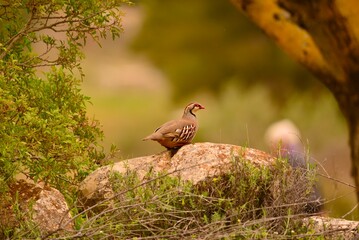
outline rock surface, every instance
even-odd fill
[[[303,219],[303,223],[308,226],[314,229],[316,234],[329,237],[324,239],[359,239],[359,232],[358,234],[359,222],[357,221],[352,221],[343,219],[326,217],[322,216],[313,216],[308,218]]]
[[[2,221],[0,223],[3,227],[7,227],[9,228],[16,227],[19,221],[33,221],[34,225],[38,227],[43,235],[54,231],[73,230],[74,225],[70,215],[68,206],[63,195],[56,189],[49,187],[43,187],[23,180],[19,180],[10,186],[10,191],[6,207],[2,205]],[[22,217],[15,216],[15,213]],[[19,207],[17,211],[17,206]]]
[[[228,171],[231,165],[231,161],[235,159],[242,159],[258,165],[265,166],[271,165],[274,162],[275,158],[268,154],[259,150],[226,144],[206,143],[196,143],[187,145],[178,150],[171,158],[171,151],[165,151],[158,154],[130,159],[115,163],[112,165],[101,167],[88,176],[82,183],[80,187],[83,202],[89,206],[99,201],[111,198],[114,194],[109,179],[109,174],[113,172],[125,173],[129,170],[136,170],[139,177],[142,178],[151,170],[153,172],[166,172],[179,177],[183,180],[189,180],[195,184],[200,181],[204,180],[209,177],[217,176]]]

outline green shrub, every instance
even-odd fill
[[[76,185],[103,156],[103,152],[97,143],[102,139],[102,132],[97,121],[90,119],[86,114],[86,105],[90,99],[81,93],[80,87],[83,77],[80,62],[84,56],[82,50],[89,36],[96,41],[109,35],[116,39],[122,30],[120,5],[126,1],[107,1],[91,0],[67,1],[63,0],[55,1],[43,1],[39,0],[29,1],[13,0],[0,5],[0,150],[0,175],[1,191],[5,191],[7,185],[17,173],[22,173],[34,181],[40,181],[57,188],[65,194],[70,187]]]
[[[6,212],[15,218],[14,228],[0,222],[0,238],[7,238],[12,236],[16,238],[33,237],[30,233],[38,233],[35,226],[30,226],[31,218],[26,218],[20,214],[24,210],[16,207],[21,203],[21,193],[9,191],[11,182],[18,174],[22,174],[35,182],[41,182],[56,188],[62,192],[70,203],[77,199],[74,194],[78,184],[105,156],[99,142],[104,136],[98,122],[87,115],[86,109],[89,99],[81,91],[80,87],[84,77],[80,63],[84,56],[82,51],[89,37],[96,42],[108,36],[116,39],[122,31],[121,21],[122,13],[119,7],[127,0],[81,0],[75,1],[59,0],[53,1],[31,0],[13,0],[0,3],[0,214]]]
[[[89,120],[86,114],[85,104],[88,99],[79,92],[79,82],[70,75],[66,75],[63,70],[54,68],[47,76],[47,81],[34,77],[25,76],[25,80],[21,75],[13,76],[12,82],[0,77],[1,87],[0,98],[2,102],[2,116],[0,138],[0,167],[1,175],[5,181],[9,180],[17,173],[23,173],[35,181],[43,181],[61,189],[64,183],[72,183],[72,179],[81,179],[93,165],[96,155],[95,145],[102,135],[96,121]]]
[[[306,211],[305,206],[310,200],[310,193],[314,183],[312,176],[314,169],[292,169],[285,160],[279,158],[273,167],[260,167],[244,160],[234,158],[232,172],[214,178],[210,178],[195,185],[171,176],[167,173],[149,173],[144,180],[138,179],[136,172],[130,170],[125,174],[113,174],[111,179],[116,196],[98,204],[101,208],[93,207],[85,210],[76,217],[82,219],[75,234],[68,237],[76,236],[87,239],[116,237],[122,239],[143,238],[152,239],[254,239],[273,238],[280,235],[287,239],[297,236],[305,237],[309,230],[304,227],[299,220],[304,216],[310,216]]]

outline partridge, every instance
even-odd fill
[[[187,144],[191,143],[191,142],[195,135],[198,127],[198,125],[196,117],[195,112],[201,109],[205,109],[201,104],[197,103],[191,103],[185,107],[184,112],[181,119],[175,120],[170,121],[165,123],[154,131],[153,133],[143,139],[144,140],[151,140],[156,141],[169,150],[173,149],[177,149]]]

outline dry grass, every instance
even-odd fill
[[[144,183],[140,182],[135,173],[130,171],[125,175],[116,174],[112,176],[113,187],[117,194],[112,198],[97,204],[80,212],[74,217],[77,227],[76,231],[68,232],[63,238],[100,239],[259,239],[270,238],[291,239],[298,236],[305,237],[312,240],[313,232],[302,225],[300,219],[313,214],[307,211],[308,204],[311,204],[310,195],[313,189],[315,169],[292,169],[283,159],[279,159],[276,166],[272,169],[264,167],[259,168],[240,159],[234,159],[231,173],[206,180],[196,185],[171,177],[169,173],[156,175],[150,173]],[[61,238],[54,233],[43,238]]]

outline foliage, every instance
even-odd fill
[[[140,180],[135,171],[130,170],[125,174],[114,174],[111,181],[116,195],[85,210],[74,217],[77,223],[77,231],[65,235],[70,238],[77,237],[83,239],[111,238],[130,239],[134,238],[161,239],[253,239],[273,238],[280,236],[288,239],[298,236],[310,238],[310,230],[300,224],[299,218],[310,215],[305,211],[305,206],[309,201],[309,194],[312,190],[314,182],[311,177],[315,170],[294,169],[289,166],[286,160],[278,159],[276,165],[272,168],[264,166],[260,167],[241,159],[233,159],[233,168],[230,173],[214,178],[209,178],[205,181],[195,185],[170,176],[170,173],[148,173],[144,180]],[[284,184],[275,184],[276,180]],[[283,197],[292,194],[291,198]]]
[[[36,181],[42,181],[66,192],[65,185],[75,184],[82,179],[85,175],[103,155],[102,151],[98,149],[98,141],[103,137],[97,121],[89,119],[86,113],[86,105],[90,99],[81,93],[80,86],[83,76],[80,64],[80,60],[84,57],[82,50],[89,36],[96,41],[109,35],[114,38],[118,37],[121,31],[121,12],[118,7],[125,1],[110,0],[106,1],[90,0],[71,1],[59,0],[48,1],[34,0],[1,1],[0,8],[0,125],[0,183],[8,183],[17,173],[22,173]]]

